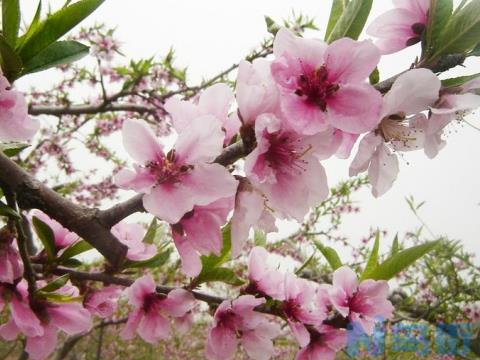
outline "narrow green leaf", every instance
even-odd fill
[[[14,156],[18,154],[23,150],[30,146],[28,143],[14,142],[11,142],[7,143],[0,143],[0,151],[2,151],[6,156],[10,157]]]
[[[469,56],[480,56],[480,43],[479,43],[466,55]]]
[[[61,37],[73,28],[88,16],[104,2],[104,0],[81,0],[62,8],[53,14],[49,15],[45,20],[38,23],[32,31],[32,33],[22,41],[19,51],[20,56],[23,61],[27,62]]]
[[[149,259],[141,261],[130,261],[130,260],[125,262],[124,268],[157,268],[163,265],[169,260],[172,251],[170,248],[156,255]]]
[[[377,229],[374,245],[371,252],[368,260],[364,270],[360,278],[362,280],[368,278],[369,273],[378,266],[378,257],[380,237],[380,233]]]
[[[210,270],[206,272],[202,272],[195,280],[194,282],[197,286],[203,283],[214,282],[221,282],[232,285],[237,286],[241,286],[244,282],[240,279],[239,279],[231,269],[223,267],[217,267]]]
[[[0,64],[4,74],[10,82],[13,82],[21,71],[22,69],[22,63],[21,58],[17,55],[13,49],[2,35],[0,35]]]
[[[375,68],[369,76],[369,81],[371,85],[374,85],[378,83],[380,79],[380,75],[379,72],[378,67],[375,67]]]
[[[223,244],[222,250],[219,256],[214,255],[204,256],[201,257],[202,265],[202,271],[209,271],[209,270],[220,266],[226,262],[230,259],[231,251],[231,228],[229,223],[222,228]]]
[[[154,217],[151,222],[143,239],[142,242],[149,244],[153,244],[154,240],[156,236],[158,226],[156,218]]]
[[[311,263],[314,258],[316,254],[316,251],[314,251],[310,257],[295,271],[295,274],[298,275]]]
[[[20,219],[21,217],[16,211],[7,205],[0,201],[0,216],[14,217],[15,218]]]
[[[440,240],[429,242],[406,249],[397,253],[386,260],[370,272],[366,278],[377,280],[389,280],[404,270],[409,266],[440,244]]]
[[[323,246],[320,242],[316,241],[314,243],[317,248],[323,255],[326,259],[334,271],[335,270],[343,265],[340,258],[336,251],[332,248]]]
[[[65,274],[57,278],[43,287],[37,290],[38,292],[42,292],[46,293],[56,291],[67,283],[69,279],[70,274]]]
[[[70,246],[66,249],[65,250],[59,258],[59,261],[63,263],[64,261],[82,253],[90,250],[93,248],[89,243],[84,240],[79,240]]]
[[[20,10],[19,0],[2,0],[2,29],[3,35],[10,46],[14,47],[17,39],[21,19]]]
[[[373,0],[351,0],[337,21],[327,39],[327,43],[331,43],[334,41],[344,37],[348,37],[357,40],[364,27],[371,10]]]
[[[435,52],[442,33],[445,29],[445,24],[447,24],[449,20],[453,10],[453,0],[430,0],[430,4],[428,20],[425,37],[425,53],[428,58],[428,54]]]
[[[478,74],[475,74],[464,76],[453,78],[446,79],[441,81],[443,87],[449,88],[456,87],[460,86],[466,83],[479,77],[480,77],[480,73],[476,73]]]
[[[89,48],[81,43],[74,41],[59,41],[50,45],[34,57],[24,64],[23,74],[31,73],[40,71],[59,65],[71,63],[85,56],[89,53]]]
[[[83,300],[83,296],[73,297],[64,295],[53,292],[46,292],[40,291],[39,290],[38,295],[50,301],[58,303],[60,303],[79,302]]]
[[[61,265],[65,267],[75,268],[81,266],[83,263],[79,260],[75,258],[70,258],[61,261]]]
[[[254,242],[255,246],[260,246],[265,247],[266,243],[266,235],[264,231],[255,229],[254,232]]]
[[[397,232],[393,241],[391,251],[391,257],[399,252],[399,245],[398,234]]]
[[[348,4],[349,0],[333,0],[331,9],[328,23],[325,36],[325,40],[327,40],[332,31],[341,15]]]
[[[42,243],[49,259],[54,259],[56,254],[55,245],[55,241],[54,234],[51,228],[45,223],[37,217],[33,216],[32,220],[33,226],[37,235]]]
[[[16,49],[19,49],[24,43],[35,31],[40,21],[41,12],[42,8],[42,0],[39,0],[36,11],[32,20],[26,32],[17,40]]]
[[[462,54],[473,48],[479,41],[480,35],[480,1],[476,0],[470,2],[453,16],[442,33],[435,50],[430,57],[430,59],[437,59],[440,55],[453,54]]]

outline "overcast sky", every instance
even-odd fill
[[[323,38],[331,2],[323,0],[250,0],[236,1],[214,0],[134,0],[108,0],[86,23],[103,22],[117,27],[117,36],[122,42],[122,51],[130,58],[139,58],[165,54],[172,45],[175,49],[178,63],[189,68],[188,74],[192,82],[214,75],[244,57],[267,35],[263,15],[268,15],[277,20],[288,17],[293,10],[314,17],[321,32],[311,32],[309,36]],[[354,239],[359,239],[368,233],[370,226],[389,229],[392,233],[413,229],[419,224],[404,201],[405,196],[412,195],[419,201],[427,201],[422,210],[423,218],[436,235],[445,234],[463,241],[468,249],[478,251],[480,247],[480,180],[480,132],[466,125],[456,125],[449,128],[446,148],[433,160],[426,159],[422,151],[409,153],[400,159],[400,174],[392,189],[379,199],[372,198],[369,191],[360,192],[356,197],[362,209],[361,215],[347,217],[344,229]],[[419,47],[412,47],[399,53],[385,57],[380,65],[381,79],[407,68],[419,53]],[[330,185],[347,178],[350,161],[329,160],[325,164]],[[51,81],[49,75],[45,73],[18,81],[20,88],[28,89],[31,84]],[[370,20],[392,7],[390,0],[375,0]],[[467,70],[460,68],[452,72],[452,76],[480,72],[480,61],[474,60],[468,62]],[[22,5],[26,13],[32,14],[36,1],[23,0]],[[472,114],[467,120],[480,127],[480,114]],[[65,2],[55,0],[50,2],[54,7]]]

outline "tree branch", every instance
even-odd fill
[[[109,226],[103,224],[97,215],[99,210],[86,208],[75,204],[61,196],[42,183],[31,176],[24,170],[2,153],[0,151],[0,181],[6,184],[16,194],[19,207],[26,210],[34,208],[41,210],[70,230],[74,232],[87,241],[101,253],[110,263],[116,269],[123,263],[127,251],[127,247],[119,242],[109,231]]]
[[[156,114],[158,108],[152,106],[129,103],[103,103],[98,105],[90,104],[59,106],[30,105],[28,111],[30,115],[55,115],[53,116],[68,115],[97,114],[99,113],[123,111],[140,113],[141,114],[145,113]]]

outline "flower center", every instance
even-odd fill
[[[308,102],[319,106],[322,111],[326,111],[327,101],[328,98],[339,89],[339,85],[331,82],[328,79],[328,72],[324,65],[316,69],[306,71],[297,79],[298,87],[295,91],[295,94],[302,97],[304,96]]]
[[[170,183],[172,184],[180,181],[180,177],[187,172],[192,169],[193,169],[193,165],[180,165],[176,163],[175,154],[175,150],[171,150],[167,155],[167,156],[158,160],[149,162],[145,166],[149,171],[157,180],[157,184]]]
[[[270,145],[269,149],[265,154],[265,159],[269,167],[285,172],[294,172],[297,174],[302,171],[306,171],[305,166],[308,162],[301,158],[312,148],[310,146],[306,147],[300,144],[300,139],[293,139],[288,134],[274,133],[269,135],[269,141]]]
[[[379,126],[375,132],[378,135],[382,136],[386,143],[387,142],[398,141],[405,142],[416,139],[411,137],[411,130],[408,125],[408,122],[404,113],[397,113],[399,114],[390,115],[382,119]]]
[[[147,313],[151,311],[153,311],[157,312],[161,301],[163,298],[163,296],[159,294],[155,293],[149,293],[144,296],[143,301],[143,309],[145,313]]]

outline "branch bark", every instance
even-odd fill
[[[30,105],[28,111],[30,115],[55,115],[53,116],[70,115],[95,114],[109,112],[114,112],[127,111],[125,112],[148,113],[154,114],[158,111],[157,107],[144,105],[128,103],[109,103],[105,104],[103,103],[98,105],[88,104],[58,106]]]
[[[109,231],[109,227],[103,223],[97,215],[98,210],[86,208],[75,204],[61,196],[42,183],[31,176],[24,170],[2,153],[0,151],[0,182],[5,183],[16,195],[18,204],[20,208],[26,210],[35,208],[45,212],[47,215],[56,220],[68,229],[74,232],[87,241],[101,253],[110,263],[114,269],[118,269],[123,262],[127,251],[127,247],[119,242]]]

